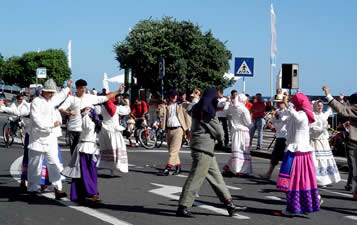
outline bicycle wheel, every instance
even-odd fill
[[[6,146],[11,146],[14,140],[12,133],[11,135],[10,133],[9,137],[7,137],[8,129],[10,128],[9,124],[10,126],[9,122],[6,122],[3,127],[3,139]]]
[[[155,132],[151,129],[145,128],[140,130],[138,135],[139,139],[140,142],[143,147],[147,149],[151,149],[154,148],[157,140]]]
[[[22,145],[26,144],[25,143],[25,129],[26,128],[22,127],[18,129],[19,136],[21,140]]]
[[[155,146],[158,148],[160,148],[162,145],[165,139],[165,134],[163,130],[161,129],[160,129],[156,131],[156,136],[157,140]]]

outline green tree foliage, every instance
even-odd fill
[[[224,44],[213,36],[211,31],[202,34],[199,26],[195,25],[188,21],[177,21],[165,16],[162,20],[155,20],[149,19],[141,21],[134,27],[124,41],[119,42],[113,46],[117,55],[116,58],[120,64],[120,68],[131,68],[134,76],[138,78],[138,84],[142,87],[157,91],[161,89],[161,83],[158,70],[158,62],[163,58],[165,59],[166,69],[166,75],[164,79],[164,84],[165,90],[172,88],[182,91],[188,91],[196,88],[203,89],[207,87],[225,88],[231,85],[233,81],[223,78],[224,73],[228,71],[229,67],[229,59],[231,59],[231,52],[227,50]]]
[[[53,78],[57,84],[57,85],[62,86],[65,80],[67,80],[70,78],[71,72],[67,64],[67,59],[65,54],[63,50],[53,49],[47,49],[49,50],[38,52],[29,52],[25,53],[20,57],[11,57],[5,61],[1,71],[3,79],[7,84],[16,84],[22,87],[27,87],[31,84],[36,83],[36,69],[40,67],[45,67],[47,71],[47,78]],[[37,83],[43,83],[46,79],[39,79]]]
[[[4,58],[0,52],[0,79],[2,79],[2,73],[4,62],[5,64]]]
[[[2,76],[2,78],[6,84],[14,84],[18,82],[18,78],[22,76],[23,70],[23,69],[20,64],[20,57],[16,56],[15,56],[8,58],[4,63],[1,70]]]

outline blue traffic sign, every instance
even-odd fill
[[[254,58],[246,58],[236,57],[235,60],[235,65],[234,76],[243,77],[253,77],[254,75]]]

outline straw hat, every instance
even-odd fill
[[[281,94],[277,94],[279,95],[276,95],[274,100],[272,101],[277,102],[283,102],[284,101],[283,98],[284,96]]]
[[[47,92],[56,92],[57,90],[57,86],[54,80],[52,79],[47,80],[44,84],[44,86],[42,90],[42,91]]]

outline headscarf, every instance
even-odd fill
[[[207,122],[214,118],[216,114],[216,108],[218,103],[217,96],[217,90],[214,88],[206,88],[198,103],[193,106],[192,113],[193,118]]]
[[[305,94],[301,93],[297,93],[292,97],[290,101],[294,104],[294,107],[296,111],[300,111],[303,110],[306,114],[308,118],[309,123],[313,123],[315,120],[313,113],[312,106],[308,98]]]
[[[356,104],[357,104],[357,93],[355,93],[351,95],[348,99],[351,105]]]
[[[319,103],[323,103],[323,101],[319,100],[318,100],[314,102],[313,107],[313,112],[318,113],[319,112],[318,109],[318,105]]]
[[[88,114],[91,119],[95,125],[95,131],[97,134],[101,130],[102,124],[101,126],[101,122],[97,113],[94,108],[90,107],[89,108],[90,110]],[[83,111],[87,108],[85,108],[81,110],[82,114],[82,116],[86,115],[87,114],[83,114]]]
[[[234,108],[238,108],[239,106],[244,105],[245,107],[245,103],[247,99],[247,96],[244,94],[240,94],[236,96],[234,102]]]
[[[116,97],[113,97],[109,99],[104,105],[108,113],[111,117],[113,117],[116,111],[116,105],[114,104],[115,98]],[[107,95],[111,93],[111,92],[107,94]]]

